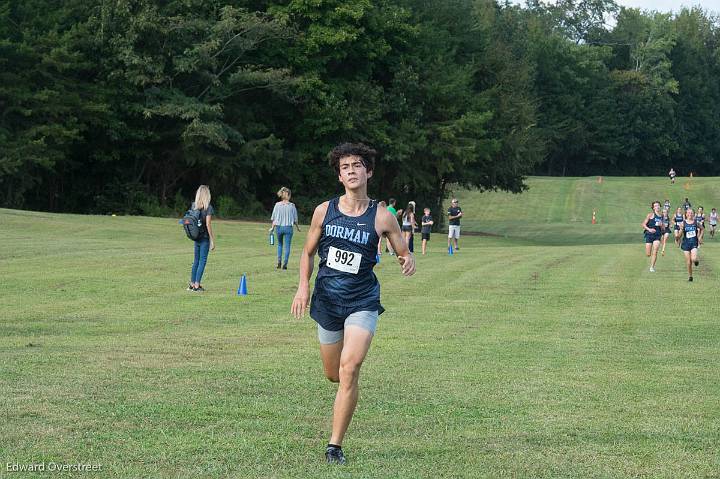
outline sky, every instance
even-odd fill
[[[677,12],[681,7],[685,6],[690,7],[700,5],[703,9],[717,13],[720,13],[720,0],[615,0],[619,5],[629,7],[666,12],[672,11]]]
[[[715,13],[720,14],[720,0],[615,0],[619,6],[638,8],[645,10],[656,10],[660,12],[668,12],[672,11],[676,13],[684,6],[691,7],[699,5],[705,10]],[[526,0],[509,0],[513,3],[524,5]],[[551,2],[553,0],[544,0]]]

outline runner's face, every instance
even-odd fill
[[[360,157],[356,156],[348,156],[340,159],[339,162],[339,180],[346,188],[351,190],[366,186],[368,178],[372,177],[372,171],[368,172],[362,162]]]
[[[653,209],[655,213],[659,215],[660,213],[660,209],[661,207],[659,203],[657,202],[656,201],[653,205]]]

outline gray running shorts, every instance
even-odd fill
[[[360,311],[351,314],[344,320],[344,327],[353,326],[358,326],[368,331],[374,336],[378,319],[378,311]],[[321,344],[334,344],[343,339],[344,335],[344,328],[337,331],[331,331],[324,328],[318,324],[318,339]]]

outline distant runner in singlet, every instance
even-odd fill
[[[655,272],[655,267],[657,259],[657,255],[663,233],[663,223],[661,209],[661,205],[659,201],[655,201],[651,204],[652,212],[647,215],[645,220],[640,224],[644,231],[644,235],[646,251],[646,256],[651,257],[650,272]]]
[[[693,266],[699,266],[698,253],[698,249],[701,243],[699,236],[699,227],[693,209],[689,208],[686,212],[684,220],[680,225],[682,233],[682,239],[681,248],[685,256],[686,265],[689,277],[688,281],[693,282]]]
[[[676,244],[680,247],[680,243],[682,235],[680,229],[680,225],[683,221],[683,208],[679,207],[676,210],[673,220],[674,230],[674,236]]]
[[[662,243],[662,250],[661,252],[662,256],[665,256],[665,251],[667,240],[671,233],[669,211],[665,208],[662,213],[663,231],[661,243]]]
[[[698,206],[697,210],[695,214],[695,220],[697,225],[699,229],[699,235],[698,233],[699,240],[699,244],[702,245],[704,237],[705,225],[705,217],[704,210],[703,206]]]
[[[711,238],[714,238],[717,227],[718,221],[718,215],[717,210],[716,208],[712,208],[709,218],[710,232]]]

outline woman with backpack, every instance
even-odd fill
[[[211,194],[208,185],[201,185],[196,192],[195,200],[190,209],[199,211],[202,222],[201,230],[198,237],[194,242],[194,259],[192,267],[190,281],[187,290],[197,292],[205,291],[201,284],[202,277],[206,264],[209,251],[215,249],[215,238],[211,223],[214,210],[211,204]]]
[[[293,233],[293,226],[295,226],[300,233],[300,228],[298,224],[298,214],[294,203],[290,202],[291,195],[291,191],[288,187],[283,187],[277,192],[277,196],[281,199],[275,205],[271,217],[272,223],[270,233],[276,228],[277,238],[277,269],[287,270]],[[283,247],[284,249],[284,258],[283,255]]]

